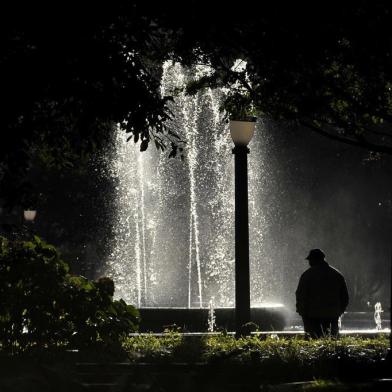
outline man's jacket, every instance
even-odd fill
[[[302,317],[319,318],[333,318],[338,317],[344,313],[349,301],[348,292],[345,280],[342,274],[324,261],[311,267],[302,274],[296,291],[297,311]]]

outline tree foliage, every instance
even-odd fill
[[[175,51],[179,59],[188,63],[205,62],[211,65],[214,71],[209,77],[203,77],[191,92],[195,92],[204,86],[229,88],[229,94],[225,106],[230,112],[245,106],[254,107],[259,116],[292,125],[305,127],[328,138],[376,152],[392,154],[392,72],[392,54],[390,26],[392,21],[392,7],[383,1],[370,2],[366,1],[320,4],[271,2],[261,5],[257,11],[251,12],[251,3],[245,1],[240,7],[210,8],[208,13],[194,2],[194,12],[184,15],[180,22],[173,21],[181,32],[174,41]],[[239,58],[247,66],[240,68],[234,66]],[[196,30],[197,25],[202,19],[204,28]]]
[[[143,17],[131,2],[124,11],[124,5],[113,6],[110,10],[102,9],[97,5],[94,10],[86,9],[76,13],[71,2],[66,5],[56,4],[56,9],[36,4],[2,14],[1,35],[0,72],[3,133],[0,145],[0,196],[13,190],[14,199],[27,192],[24,178],[32,164],[32,158],[39,156],[50,165],[77,166],[81,156],[92,153],[110,141],[114,127],[120,127],[145,149],[152,136],[161,148],[165,148],[165,121],[170,115],[167,105],[168,98],[161,97],[159,89],[159,65],[148,63],[145,53],[148,49],[146,45],[153,38],[155,31],[148,18]]]
[[[0,237],[0,342],[3,347],[21,350],[31,347],[40,347],[63,346],[80,347],[92,345],[100,341],[106,343],[115,343],[121,335],[134,331],[138,324],[138,314],[135,308],[121,300],[113,302],[114,284],[110,278],[102,278],[97,281],[91,281],[81,276],[73,276],[69,274],[68,265],[62,260],[54,247],[47,244],[37,237],[30,241],[10,241]]]
[[[104,5],[74,8],[74,2],[58,3],[52,7],[35,4],[2,14],[0,63],[3,135],[0,145],[0,170],[1,192],[6,193],[14,189],[14,198],[25,192],[24,175],[31,164],[30,155],[37,154],[51,164],[77,165],[79,157],[104,145],[110,139],[114,126],[118,126],[145,151],[151,139],[159,149],[171,148],[171,156],[176,155],[176,140],[170,137],[165,124],[172,115],[168,103],[174,97],[162,97],[160,93],[160,75],[162,62],[168,59],[180,61],[185,65],[208,64],[214,71],[187,88],[189,93],[195,93],[206,86],[228,88],[228,96],[223,106],[232,114],[250,112],[287,124],[304,127],[328,138],[379,153],[392,154],[392,53],[390,27],[392,20],[392,7],[388,2],[367,0],[319,4],[307,2],[264,2],[255,9],[254,2],[246,1],[234,7],[222,3],[191,0],[185,5],[176,1],[158,3],[138,0],[124,1]],[[232,67],[241,58],[245,67]]]

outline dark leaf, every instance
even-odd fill
[[[147,150],[149,142],[147,139],[146,139],[142,140],[142,141],[140,145],[140,151],[142,152]]]

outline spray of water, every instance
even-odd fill
[[[216,320],[215,311],[214,298],[212,297],[209,302],[208,322],[208,332],[214,332],[214,330],[216,326]]]
[[[375,305],[374,320],[376,325],[376,329],[378,330],[382,330],[382,321],[381,314],[383,311],[382,307],[380,302],[377,302]]]
[[[171,306],[208,307],[203,298],[214,298],[214,306],[234,306],[234,200],[232,143],[228,131],[228,124],[223,121],[223,115],[219,108],[224,91],[208,89],[190,97],[180,90],[191,79],[210,72],[208,67],[199,66],[190,70],[172,62],[168,62],[163,65],[161,92],[163,96],[176,95],[171,108],[175,118],[167,125],[185,141],[184,162],[161,155],[151,147],[146,152],[140,153],[136,144],[125,142],[125,136],[119,131],[109,160],[109,173],[115,184],[113,224],[114,237],[110,244],[110,251],[106,263],[106,273],[116,281],[116,296],[141,306]],[[271,290],[265,275],[270,273],[270,260],[265,245],[265,236],[268,226],[263,207],[262,191],[267,179],[260,153],[251,156],[249,172],[250,194],[250,221],[252,288],[252,301],[260,303]],[[254,149],[261,151],[260,140],[255,136]],[[262,125],[258,124],[258,133],[262,132]]]

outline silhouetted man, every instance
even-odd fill
[[[319,249],[312,249],[306,258],[309,262],[310,267],[301,275],[296,293],[296,302],[297,312],[301,315],[303,320],[305,333],[314,339],[329,334],[333,336],[337,336],[339,331],[338,324],[338,319],[344,312],[348,304],[349,298],[346,283],[342,274],[326,262],[324,253]]]

